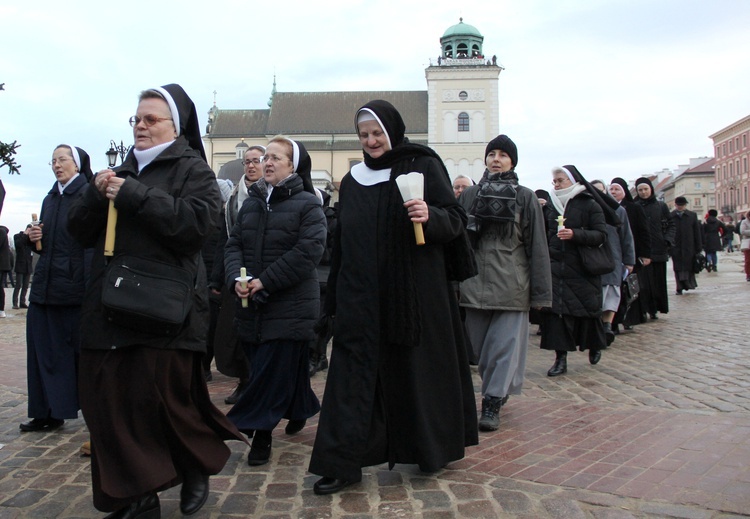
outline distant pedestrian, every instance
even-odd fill
[[[669,257],[669,250],[674,242],[675,225],[667,205],[662,201],[657,199],[651,181],[644,176],[636,180],[637,202],[644,209],[649,227],[651,243],[651,263],[643,268],[639,275],[641,308],[652,319],[658,319],[657,313],[668,314],[669,308],[666,274]]]
[[[0,318],[6,318],[5,307],[5,290],[7,277],[11,274],[12,264],[12,254],[9,243],[9,229],[4,226],[0,226],[0,311]]]
[[[23,309],[28,308],[26,296],[29,286],[30,277],[32,272],[33,254],[27,235],[25,231],[21,231],[14,236],[14,245],[16,252],[16,256],[14,268],[16,276],[16,282],[12,297],[12,304],[14,309]],[[27,232],[31,227],[30,223],[26,228]]]
[[[453,181],[453,190],[456,197],[458,199],[465,189],[476,184],[471,178],[464,175],[457,175]]]
[[[733,244],[734,240],[734,235],[737,229],[731,217],[729,217],[728,221],[724,221],[725,231],[722,237],[722,249],[725,249],[728,254],[734,252],[734,248]]]
[[[688,202],[685,197],[680,196],[675,199],[676,208],[671,214],[675,227],[674,241],[670,251],[675,279],[677,295],[682,295],[684,291],[692,290],[698,287],[695,275],[694,264],[696,255],[702,251],[702,236],[701,227],[696,214],[687,209]],[[718,233],[717,236],[717,247],[718,245]]]
[[[744,256],[744,269],[746,277],[746,281],[750,282],[750,211],[748,211],[745,218],[741,222],[740,229],[741,243],[740,247]]]
[[[706,272],[716,271],[718,264],[717,251],[722,250],[722,236],[728,235],[732,236],[733,232],[728,232],[726,226],[717,218],[718,212],[714,209],[709,209],[707,219],[702,225],[702,233],[703,248],[706,254]],[[686,201],[685,197],[677,197],[680,199]]]

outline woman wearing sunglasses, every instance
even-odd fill
[[[208,300],[207,290],[194,290],[186,318],[168,335],[158,326],[135,327],[103,307],[102,290],[108,268],[103,251],[109,201],[113,201],[118,213],[113,256],[109,266],[131,261],[145,265],[166,264],[171,271],[187,271],[197,287],[206,287],[206,275],[199,251],[218,224],[221,199],[215,176],[205,160],[194,103],[178,84],[142,91],[136,114],[129,120],[133,128],[134,146],[118,169],[100,171],[70,212],[70,230],[83,245],[97,247],[83,310],[80,392],[81,406],[91,436],[93,498],[96,509],[111,513],[108,518],[159,517],[160,507],[157,492],[181,484],[180,511],[187,516],[200,510],[209,494],[209,476],[221,471],[230,453],[223,440],[244,438],[210,401],[200,362],[206,347]]]

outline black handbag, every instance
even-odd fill
[[[580,257],[583,267],[588,274],[593,275],[601,275],[611,273],[615,268],[615,262],[607,239],[599,246],[589,246],[579,245],[578,248]]]
[[[640,290],[640,286],[638,276],[636,273],[631,273],[624,281],[622,284],[623,293],[622,295],[625,299],[626,303],[628,307],[638,298]]]
[[[102,301],[107,319],[118,325],[148,333],[166,336],[174,335],[182,328],[188,316],[192,304],[195,287],[194,275],[185,268],[149,259],[126,255],[121,255],[112,259],[106,269],[102,291]]]
[[[706,267],[706,262],[707,264],[706,258],[704,254],[698,251],[694,258],[693,267],[693,271],[696,275],[703,271]]]

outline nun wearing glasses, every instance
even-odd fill
[[[136,329],[112,318],[102,303],[102,289],[108,264],[103,253],[109,201],[113,201],[118,213],[112,262],[125,257],[164,263],[188,271],[198,287],[206,287],[206,275],[200,249],[218,224],[221,198],[216,179],[205,158],[194,103],[179,85],[171,84],[141,92],[136,113],[130,120],[135,144],[120,167],[99,172],[70,211],[69,230],[84,246],[95,247],[91,277],[83,307],[79,389],[82,409],[91,436],[92,456],[91,468],[94,506],[110,519],[160,517],[158,492],[181,484],[180,509],[184,515],[194,514],[204,505],[209,493],[209,477],[222,470],[231,452],[223,440],[245,439],[210,401],[200,359],[205,354],[209,296],[205,290],[194,290],[188,315],[174,333],[167,336],[154,327]]]

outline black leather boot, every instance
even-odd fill
[[[496,431],[499,427],[499,413],[500,409],[505,402],[504,398],[485,396],[482,401],[482,413],[478,425],[479,431]]]
[[[556,350],[556,358],[555,362],[552,367],[548,370],[547,375],[551,377],[558,376],[567,373],[567,351]]]
[[[104,519],[161,519],[159,497],[155,494],[151,494],[111,514],[107,515]]]
[[[270,459],[272,439],[272,431],[268,430],[256,430],[253,439],[248,457],[248,465],[253,466],[258,466],[266,464]]]

